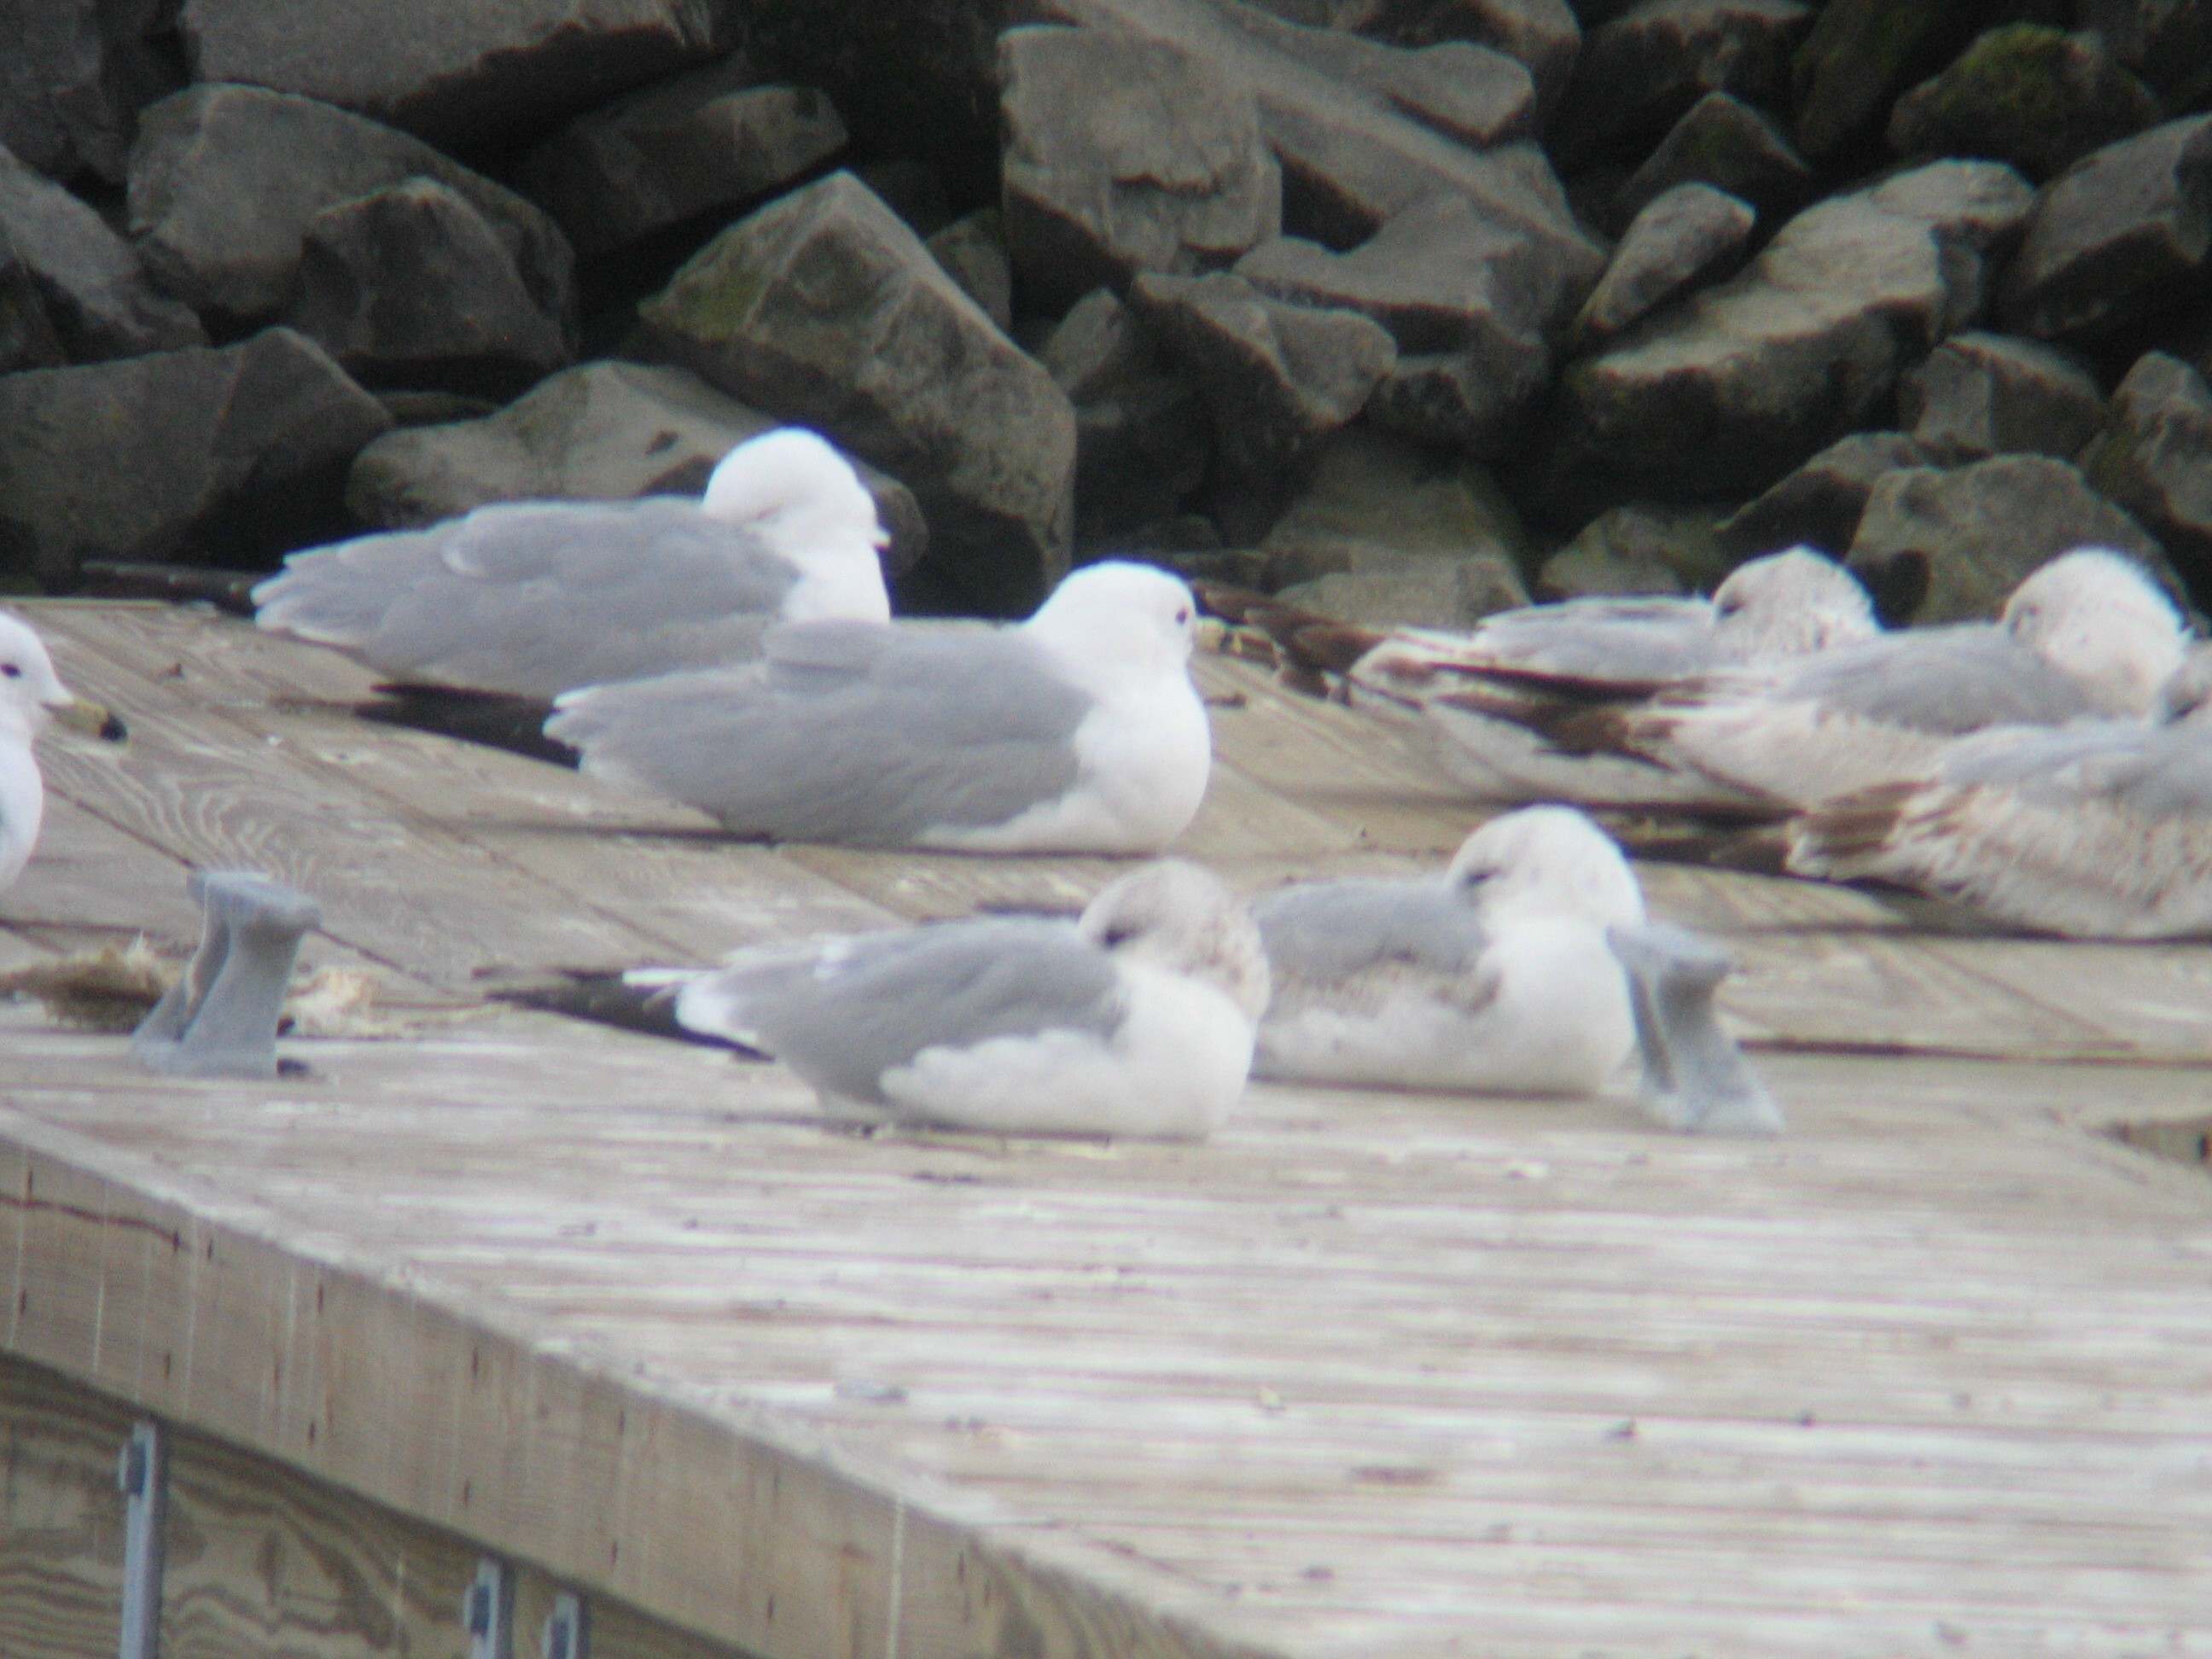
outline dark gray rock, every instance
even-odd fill
[[[1480,149],[1533,134],[1537,117],[1537,93],[1529,69],[1513,55],[1466,40],[1448,40],[1421,46],[1389,45],[1340,29],[1278,24],[1247,8],[1241,19],[1242,27],[1290,57],[1333,79],[1360,87],[1408,116],[1458,142]]]
[[[1550,484],[1558,507],[1587,509],[1638,496],[1686,501],[1750,495],[1764,489],[1823,447],[1887,414],[1899,374],[1949,334],[1974,322],[1984,301],[1984,255],[2002,247],[2032,209],[2033,193],[2013,170],[1994,162],[1945,162],[1895,176],[1872,189],[1823,201],[1793,218],[1743,273],[1646,322],[1607,350],[1570,364],[1559,383]]]
[[[1534,588],[1539,599],[1564,599],[1594,594],[1671,594],[1712,586],[1730,564],[1717,550],[1715,530],[1717,514],[1711,510],[1637,503],[1608,510],[1583,528],[1572,541],[1544,562]]]
[[[1066,568],[1072,531],[1076,420],[1067,399],[1041,366],[1018,349],[944,270],[913,232],[851,173],[838,173],[776,200],[710,241],[639,313],[655,347],[737,398],[783,417],[812,424],[906,483],[921,503],[931,529],[927,573],[976,609],[1017,613],[1035,604]]]
[[[1319,309],[1271,300],[1243,278],[1218,271],[1199,278],[1146,273],[1130,288],[1130,306],[1167,355],[1187,374],[1212,413],[1218,452],[1226,468],[1241,481],[1273,488],[1291,477],[1318,441],[1356,416],[1395,361],[1391,335],[1371,319],[1346,309]]]
[[[2045,456],[2007,455],[1953,471],[1908,469],[1888,472],[1875,481],[1847,561],[1873,592],[1886,620],[1944,623],[1994,617],[2018,582],[2053,556],[2087,544],[2133,552],[2161,570],[2167,568],[2157,543],[2128,514],[2092,489],[2074,465]],[[1917,605],[1899,603],[1917,592]]]
[[[1372,628],[1409,626],[1465,631],[1483,617],[1528,604],[1528,593],[1515,569],[1492,558],[1400,553],[1377,548],[1354,554],[1350,568],[1281,588],[1279,597],[1291,604],[1353,625]]]
[[[179,75],[145,38],[160,25],[159,8],[149,0],[0,0],[0,142],[28,166],[64,181],[87,173],[111,184],[122,181],[137,108],[178,85]]]
[[[2175,558],[2199,585],[2212,570],[2212,392],[2197,369],[2163,353],[2148,353],[2139,358],[2112,395],[2106,428],[2082,459],[2090,483],[2159,536]]]
[[[2094,338],[2141,321],[2188,294],[2202,279],[2212,238],[2212,115],[2169,122],[2092,153],[2046,187],[2009,274],[2003,299],[2003,315],[2014,329],[2045,338]]]
[[[0,229],[0,376],[22,369],[59,366],[67,361],[67,354],[51,319],[44,296],[3,232]]]
[[[953,222],[927,238],[926,246],[941,265],[1003,332],[1012,329],[1012,266],[1004,236],[1002,214],[996,209],[986,207]]]
[[[1941,69],[1978,31],[1997,21],[1990,0],[1954,0],[1933,5],[1927,0],[1829,0],[1793,61],[1796,143],[1801,152],[1817,165],[1877,140],[1894,100],[1917,82]]]
[[[2103,33],[2118,57],[2156,88],[2173,109],[2190,108],[2212,90],[2212,6],[2204,0],[2078,0],[2081,27]]]
[[[341,0],[185,0],[179,20],[193,79],[202,82],[243,82],[300,94],[367,114],[449,148],[537,136],[555,123],[698,60],[720,55],[738,43],[743,27],[742,9],[726,0],[506,0],[495,5],[449,3],[449,0],[397,0],[359,7]]]
[[[1650,201],[1664,191],[1683,183],[1705,183],[1748,202],[1762,215],[1769,217],[1795,208],[1810,190],[1811,170],[1775,124],[1761,112],[1724,92],[1711,92],[1698,100],[1620,187],[1613,198],[1604,222],[1618,233]]]
[[[350,374],[369,384],[417,386],[511,395],[570,360],[562,321],[537,305],[496,232],[467,198],[434,179],[416,178],[325,208],[307,224],[295,288],[283,319],[326,348]]]
[[[150,271],[163,287],[227,328],[274,318],[290,297],[308,223],[323,210],[420,175],[464,197],[495,232],[534,302],[548,314],[565,318],[573,313],[572,252],[553,220],[525,198],[453,162],[407,134],[305,98],[241,86],[199,86],[147,106],[131,160],[128,224]]]
[[[584,364],[550,377],[507,407],[480,418],[388,432],[366,446],[355,459],[347,483],[346,505],[362,522],[386,528],[416,528],[493,501],[545,499],[613,500],[656,494],[697,495],[724,453],[777,422],[678,368],[611,361]],[[912,568],[927,548],[927,532],[919,505],[905,487],[856,457],[849,457],[875,499],[879,518],[893,537],[885,561],[895,573]]]
[[[763,84],[749,58],[737,54],[578,117],[526,155],[514,174],[518,187],[553,214],[580,256],[591,258],[706,214],[744,209],[804,178],[845,148],[847,131],[830,99],[815,88]]]
[[[1569,166],[1618,146],[1636,144],[1664,132],[1706,93],[1725,90],[1754,104],[1777,102],[1787,82],[1790,52],[1812,25],[1813,10],[1794,0],[1644,0],[1594,32],[1586,40],[1553,132],[1554,152]]]
[[[1615,334],[1647,313],[1693,289],[1729,274],[1741,261],[1757,216],[1751,204],[1705,184],[1692,183],[1675,185],[1645,205],[1624,234],[1607,271],[1577,319],[1577,335],[1592,342]]]
[[[1211,453],[1211,428],[1204,406],[1187,381],[1168,371],[1140,324],[1110,289],[1100,289],[1077,303],[1044,343],[1041,359],[1075,408],[1077,418],[1076,536],[1079,545],[1095,545],[1174,517],[1201,483]]]
[[[389,427],[389,416],[318,347],[291,331],[277,327],[234,346],[145,355],[90,365],[31,371],[0,378],[0,568],[32,569],[53,591],[68,591],[85,559],[252,564],[336,532],[345,471],[360,447]]]
[[[1262,137],[1248,88],[1179,44],[1111,30],[1040,27],[1010,30],[1000,42],[1006,147],[1004,161],[1005,236],[1027,309],[1055,315],[1099,284],[1121,288],[1142,270],[1188,274],[1223,265],[1280,228],[1282,176]]]
[[[1875,483],[1887,472],[1930,465],[1931,458],[1911,437],[1895,430],[1854,433],[1826,447],[1721,523],[1716,532],[1717,545],[1730,565],[1797,545],[1809,545],[1838,560],[1850,550]]]
[[[1570,276],[1561,308],[1570,312],[1601,267],[1603,256],[1573,217],[1545,154],[1532,143],[1515,142],[1480,151],[1459,145],[1364,88],[1324,75],[1272,46],[1255,9],[1231,0],[1034,0],[1039,9],[1060,20],[1173,41],[1204,58],[1225,77],[1248,87],[1257,107],[1261,131],[1284,170],[1284,229],[1340,249],[1358,243],[1409,206],[1440,193],[1466,197],[1497,225],[1528,237],[1548,264]]]
[[[1398,361],[1370,408],[1371,418],[1411,436],[1483,453],[1498,451],[1548,372],[1545,333],[1559,321],[1557,304],[1571,294],[1564,271],[1547,264],[1541,246],[1495,222],[1466,199],[1444,194],[1417,205],[1386,223],[1370,240],[1342,254],[1305,239],[1285,237],[1262,244],[1237,263],[1235,272],[1266,294],[1312,306],[1355,310],[1388,328],[1398,349]]]
[[[1900,422],[1939,465],[1953,465],[2009,453],[2034,453],[2072,459],[2101,426],[2106,408],[2102,389],[2083,364],[2061,349],[2031,341],[1976,331],[1953,337],[1903,378],[1899,387]]]
[[[87,362],[206,343],[205,334],[191,309],[155,291],[135,251],[89,206],[0,148],[0,238],[11,250],[22,278],[32,289],[61,349],[70,361]]]
[[[2007,161],[2036,180],[2058,173],[2093,150],[2136,133],[2159,119],[2159,100],[2110,51],[2103,36],[2089,30],[2074,33],[2037,24],[2016,22],[1980,35],[1942,74],[1914,88],[1893,106],[1887,131],[1891,149],[1903,155],[1948,154]]]
[[[1583,27],[1565,0],[1352,0],[1329,24],[1418,46],[1459,40],[1479,43],[1514,58],[1526,67],[1534,84],[1540,119],[1548,117],[1566,89],[1582,44]]]

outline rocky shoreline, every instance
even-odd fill
[[[738,0],[412,0],[371,9],[318,0],[0,0],[0,590],[97,589],[120,562],[259,570],[300,545],[511,498],[696,490],[716,455],[773,421],[813,425],[866,465],[902,607],[1020,614],[1075,560],[1132,552],[1360,621],[1456,624],[1530,597],[1705,588],[1741,558],[1802,539],[1851,562],[1891,620],[1979,617],[2036,563],[2085,540],[2136,551],[2202,604],[2212,591],[2212,14],[2206,0],[912,0],[751,8]]]

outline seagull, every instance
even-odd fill
[[[252,590],[260,629],[339,649],[394,681],[546,702],[566,690],[687,669],[731,665],[758,657],[768,629],[781,622],[836,619],[883,624],[890,617],[878,554],[889,539],[854,468],[818,434],[782,427],[738,444],[716,466],[700,501],[660,495],[617,501],[541,501],[490,504],[422,530],[371,535],[289,556],[283,569]]]
[[[1617,1073],[1635,1044],[1635,1024],[1622,970],[1607,940],[1607,928],[1642,925],[1645,911],[1638,882],[1617,847],[1583,814],[1566,807],[1537,805],[1497,817],[1471,834],[1441,877],[1336,880],[1291,886],[1255,904],[1254,915],[1266,944],[1276,989],[1260,1036],[1255,1073],[1265,1078],[1342,1085],[1569,1095],[1592,1093]]]
[[[76,696],[62,684],[43,641],[27,623],[13,613],[0,611],[0,890],[12,884],[29,861],[41,828],[45,798],[44,782],[34,754],[33,743],[50,719],[87,733],[115,741],[125,734],[122,723],[102,708]]]
[[[1921,777],[1874,786],[1828,801],[1788,825],[1788,867],[1795,873],[1838,880],[1870,878],[1948,900],[1998,924],[2069,937],[2128,939],[2212,937],[2212,647],[2198,646],[2166,684],[2152,720],[2097,720],[2060,728],[2002,727],[1951,743]]]
[[[744,951],[702,974],[644,969],[632,983],[676,985],[675,1017],[683,1028],[781,1060],[814,1088],[830,1116],[866,1123],[922,1124],[987,1133],[1201,1139],[1220,1124],[1243,1092],[1270,984],[1267,958],[1249,913],[1217,877],[1191,863],[1162,860],[1123,875],[1101,891],[1077,921],[991,916]]]
[[[1997,622],[1905,630],[1784,663],[1710,674],[1667,689],[1641,705],[1540,711],[1529,718],[1545,737],[1563,746],[1633,757],[1704,787],[1711,800],[1753,815],[1782,816],[1827,798],[1925,774],[1955,738],[1990,727],[2146,716],[2190,643],[2183,619],[2140,563],[2110,550],[2083,549],[2054,559],[2022,581]]]
[[[1382,641],[1352,665],[1348,677],[1352,704],[1413,714],[1428,727],[1445,769],[1480,799],[1509,802],[1553,800],[1607,807],[1692,806],[1723,804],[1733,793],[1636,755],[1579,751],[1550,738],[1544,729],[1596,709],[1634,708],[1671,687],[1719,669],[1799,659],[1875,637],[1881,631],[1866,591],[1848,571],[1807,547],[1797,547],[1746,562],[1719,584],[1711,599],[1591,598],[1498,613],[1463,638],[1407,630]]]
[[[545,736],[580,750],[582,770],[625,788],[700,806],[736,836],[845,845],[996,853],[1156,854],[1197,814],[1211,770],[1211,727],[1188,672],[1196,607],[1182,581],[1152,566],[1107,561],[1071,573],[1030,619],[1013,627],[826,623],[787,625],[769,635],[763,661],[750,668],[675,675],[568,693],[558,699]]]

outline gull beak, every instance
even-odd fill
[[[58,725],[82,734],[112,742],[124,740],[129,733],[124,721],[105,707],[81,697],[73,696],[53,708],[53,718]]]

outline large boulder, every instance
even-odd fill
[[[975,609],[1018,613],[1038,601],[1066,568],[1072,532],[1076,418],[1068,400],[1042,367],[1018,349],[943,270],[914,232],[850,173],[838,173],[776,200],[708,242],[639,313],[654,348],[740,399],[778,416],[812,424],[906,483],[923,506],[930,526],[929,574]]]
[[[1891,149],[1905,155],[1942,154],[1982,156],[2011,162],[2033,179],[2049,178],[2095,149],[2132,135],[2159,119],[2158,98],[2113,56],[2102,35],[2091,31],[2071,33],[2043,25],[2017,22],[1982,34],[1943,74],[1917,87],[1894,105],[1887,130]]]
[[[1266,492],[1278,490],[1297,472],[1319,441],[1357,416],[1396,360],[1391,336],[1377,323],[1350,309],[1318,308],[1272,300],[1241,276],[1217,271],[1199,278],[1146,273],[1130,287],[1130,302],[1137,315],[1194,384],[1212,413],[1219,460],[1238,483]]]
[[[744,9],[732,0],[501,0],[497,5],[416,0],[356,6],[342,0],[184,0],[179,21],[194,81],[251,83],[355,110],[452,148],[535,136],[561,119],[738,43]]]
[[[2072,459],[2095,433],[2104,420],[2105,399],[2100,387],[2084,365],[2060,349],[2012,337],[1973,331],[1954,337],[1901,379],[1899,389],[1899,422],[1939,464],[1952,465],[2008,453],[2035,453]]]
[[[2147,353],[2136,362],[2112,395],[2106,428],[2084,458],[2085,471],[2098,489],[2132,514],[2157,535],[2199,585],[2212,573],[2212,391],[2196,368],[2162,353]]]
[[[137,108],[176,87],[177,72],[147,38],[162,26],[161,8],[152,0],[0,0],[0,143],[27,164],[60,180],[88,173],[110,184],[121,182]]]
[[[1548,484],[1559,510],[1587,509],[1641,495],[1677,501],[1755,494],[1837,437],[1878,421],[1887,410],[1899,373],[1978,316],[1984,296],[1984,256],[2002,248],[2030,212],[2034,194],[2012,169],[1990,162],[1943,162],[1893,177],[1872,189],[1823,201],[1790,220],[1743,273],[1650,320],[1607,350],[1571,364],[1559,384]]]
[[[1638,502],[1608,510],[1587,526],[1565,546],[1545,560],[1534,587],[1538,599],[1554,600],[1601,594],[1624,595],[1680,593],[1715,586],[1730,564],[1716,544],[1716,514],[1711,510]]]
[[[361,447],[390,426],[390,416],[319,347],[292,331],[276,327],[233,346],[144,355],[95,364],[32,371],[0,378],[0,568],[33,571],[51,590],[68,591],[86,559],[179,561],[247,566],[337,531],[346,471]]]
[[[1179,44],[1110,30],[1034,26],[1009,31],[1000,43],[1006,148],[1003,162],[1005,235],[1027,310],[1055,316],[1097,285],[1122,289],[1139,270],[1188,274],[1222,266],[1280,228],[1281,175],[1262,139],[1249,90]]]
[[[1953,471],[1905,468],[1876,479],[1850,551],[1848,566],[1865,581],[1888,622],[1947,623],[1993,617],[2018,582],[2050,559],[2082,545],[2110,547],[2135,554],[2164,572],[2167,569],[2159,545],[2133,518],[2092,489],[2079,470],[2068,462],[2038,455],[2007,455]]]
[[[815,88],[763,84],[748,58],[736,53],[721,62],[684,74],[576,118],[525,155],[514,175],[519,188],[553,214],[580,256],[592,258],[704,215],[745,208],[805,177],[845,147],[847,131],[830,100]]]
[[[702,491],[713,468],[731,448],[778,423],[773,418],[724,395],[684,368],[605,360],[556,374],[506,408],[483,417],[388,432],[364,447],[353,463],[346,488],[346,506],[363,522],[386,528],[416,528],[495,501],[538,499],[614,500],[657,494],[696,495]],[[878,516],[893,538],[885,561],[895,573],[912,568],[926,549],[927,532],[918,504],[905,487],[856,457],[849,457],[876,501]]]
[[[1571,167],[1611,149],[1638,147],[1663,133],[1705,94],[1724,90],[1756,105],[1777,102],[1787,81],[1790,53],[1812,24],[1813,9],[1796,0],[1644,0],[1588,36],[1553,132],[1556,152]]]
[[[1577,320],[1578,337],[1593,342],[1616,333],[1656,308],[1732,270],[1740,264],[1757,216],[1752,205],[1708,185],[1692,183],[1676,185],[1647,204],[1626,228],[1605,274]]]
[[[2212,240],[2212,114],[2169,122],[2090,154],[2045,188],[2007,283],[2002,313],[2014,328],[2044,338],[2092,338],[2120,331],[2187,295],[2202,280]]]
[[[1371,419],[1416,438],[1492,454],[1502,449],[1530,398],[1541,388],[1549,366],[1545,335],[1559,322],[1559,303],[1576,293],[1566,271],[1547,262],[1544,246],[1495,223],[1463,198],[1443,194],[1398,215],[1367,241],[1342,254],[1306,239],[1285,237],[1257,246],[1235,266],[1237,274],[1268,295],[1316,307],[1355,310],[1390,331],[1398,357],[1369,409]]]
[[[62,351],[72,361],[86,362],[205,343],[205,334],[191,309],[155,291],[136,252],[91,207],[0,148],[0,242],[9,248]]]
[[[1186,380],[1169,371],[1143,325],[1110,289],[1101,288],[1074,305],[1043,344],[1041,360],[1076,409],[1077,422],[1076,534],[1079,546],[1096,546],[1175,515],[1202,482],[1211,452],[1211,429],[1205,407]]]
[[[1549,115],[1567,88],[1583,41],[1583,26],[1565,0],[1336,0],[1316,15],[1297,20],[1352,30],[1417,47],[1462,40],[1478,43],[1522,63],[1533,82],[1540,119]],[[1289,12],[1279,4],[1269,9]]]
[[[1716,91],[1698,100],[1621,185],[1606,214],[1611,229],[1622,230],[1650,200],[1680,184],[1702,182],[1748,202],[1763,216],[1770,217],[1796,206],[1810,188],[1811,170],[1770,117],[1729,94]]]
[[[1308,27],[1273,20],[1248,6],[1238,14],[1240,27],[1289,56],[1334,80],[1360,88],[1451,139],[1479,149],[1533,135],[1538,115],[1537,93],[1529,68],[1512,55],[1468,40],[1452,39],[1417,46],[1389,45],[1338,28]]]
[[[1730,564],[1797,545],[1810,545],[1838,560],[1850,551],[1875,481],[1891,471],[1930,465],[1932,459],[1911,436],[1893,430],[1851,434],[1822,450],[1717,525],[1715,542]]]
[[[434,181],[465,199],[494,230],[537,307],[562,319],[573,313],[572,251],[553,221],[535,205],[401,131],[310,100],[246,86],[198,86],[147,106],[131,160],[128,225],[149,267],[163,287],[228,329],[275,318],[290,298],[310,221],[326,209],[419,176]]]
[[[466,198],[434,179],[419,177],[323,209],[307,225],[294,292],[283,316],[286,323],[323,344],[356,377],[371,384],[425,386],[511,395],[570,360],[562,320],[538,305],[495,228]]]

